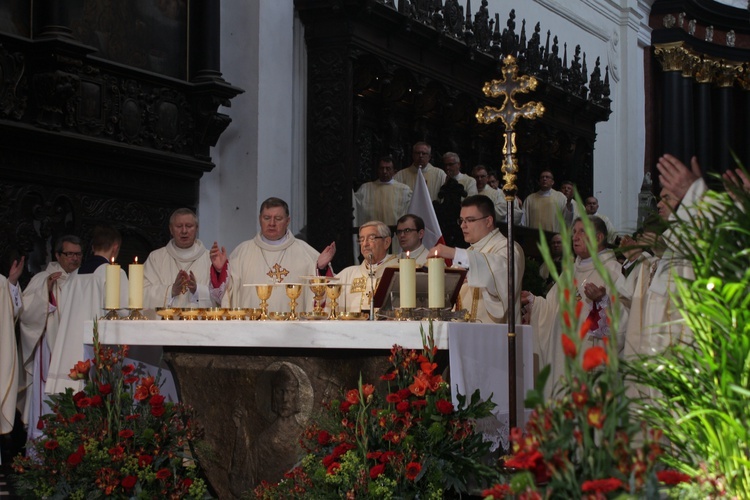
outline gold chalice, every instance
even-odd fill
[[[261,314],[259,319],[264,320],[268,320],[268,305],[267,300],[271,297],[273,289],[273,285],[256,285],[256,291],[257,295],[260,300],[260,304]]]
[[[340,296],[342,289],[342,285],[338,284],[326,284],[326,293],[327,297],[331,300],[330,309],[329,319],[333,320],[337,318],[337,311],[338,303],[337,301]]]
[[[313,313],[320,315],[324,314],[322,302],[324,297],[326,296],[326,277],[310,277],[311,286],[311,290],[313,294],[314,304]]]
[[[222,320],[226,312],[226,309],[217,307],[213,307],[205,309],[205,315],[208,320]]]
[[[169,307],[159,307],[155,309],[157,315],[159,315],[162,319],[167,320],[172,320],[177,313],[177,309]]]
[[[227,316],[232,320],[243,320],[248,314],[248,310],[244,308],[230,308],[226,310]]]
[[[300,296],[302,292],[302,285],[298,284],[286,284],[285,287],[287,297],[290,299],[290,313],[288,319],[291,320],[297,320],[299,319],[296,312],[297,300]]]

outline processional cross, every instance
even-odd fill
[[[535,90],[538,82],[533,76],[518,76],[518,68],[514,56],[508,55],[503,59],[502,78],[485,83],[483,91],[486,96],[493,98],[503,97],[504,101],[501,107],[485,106],[477,111],[476,117],[480,124],[490,124],[500,119],[505,126],[503,151],[504,157],[502,167],[504,184],[502,188],[507,203],[508,265],[508,288],[509,292],[508,305],[508,353],[509,391],[509,428],[517,427],[516,375],[516,360],[515,305],[516,301],[515,278],[515,263],[513,230],[513,207],[517,189],[516,180],[518,168],[516,157],[515,126],[520,118],[533,119],[541,117],[545,110],[542,103],[531,101],[520,105],[516,99],[516,93],[527,93]]]

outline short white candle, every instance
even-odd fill
[[[401,308],[412,308],[416,307],[416,260],[409,258],[409,251],[406,252],[406,258],[399,259],[399,267],[400,305]]]
[[[437,256],[437,250],[434,255],[427,259],[428,275],[428,304],[429,308],[441,308],[445,307],[445,263],[443,259]]]
[[[114,258],[112,258],[111,263],[107,265],[106,271],[105,292],[105,309],[120,309],[120,265],[114,263]]]
[[[135,256],[135,262],[129,265],[128,274],[129,285],[128,306],[131,309],[143,309],[143,293],[144,289],[143,285],[144,277],[144,265],[138,263],[138,258]]]

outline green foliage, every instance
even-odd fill
[[[308,456],[277,484],[262,483],[255,491],[256,498],[268,499],[287,498],[351,498],[366,499],[401,498],[441,499],[447,496],[467,493],[470,479],[480,484],[487,484],[499,478],[499,472],[482,462],[489,452],[490,443],[484,442],[474,426],[475,419],[490,416],[495,404],[489,400],[482,401],[477,390],[470,398],[457,395],[458,406],[452,404],[448,385],[436,371],[437,366],[433,361],[435,350],[431,324],[429,335],[423,334],[424,350],[420,353],[394,346],[389,359],[393,368],[381,378],[385,383],[385,392],[360,380],[358,388],[344,391],[340,400],[329,401],[325,410],[305,432],[302,442]]]
[[[670,454],[663,459],[670,465],[701,479],[692,495],[698,498],[704,491],[727,492],[731,497],[750,498],[750,432],[747,425],[750,420],[750,193],[731,187],[735,200],[727,193],[709,192],[688,216],[676,222],[670,229],[674,241],[673,246],[693,268],[695,280],[679,279],[673,300],[692,333],[692,341],[671,346],[662,353],[640,359],[628,367],[628,374],[651,395],[637,411],[650,425],[662,427],[672,445]]]

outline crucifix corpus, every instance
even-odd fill
[[[509,55],[504,58],[501,79],[486,82],[482,90],[487,97],[496,98],[503,97],[504,101],[501,107],[485,106],[477,111],[476,116],[479,123],[488,125],[500,119],[505,127],[503,152],[504,156],[502,167],[504,184],[502,188],[507,205],[508,271],[509,308],[508,313],[508,354],[510,429],[517,426],[516,364],[515,301],[516,303],[513,222],[514,201],[517,190],[516,182],[518,167],[516,158],[515,127],[520,118],[533,119],[540,117],[544,112],[544,106],[539,102],[530,101],[520,105],[516,99],[516,93],[528,93],[535,90],[538,82],[533,76],[519,76],[515,58]]]

